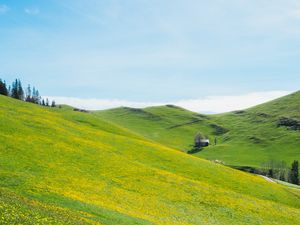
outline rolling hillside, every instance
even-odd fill
[[[146,135],[146,130],[142,135],[135,129],[129,130],[100,118],[99,114],[74,112],[67,108],[47,108],[0,96],[0,122],[1,126],[0,141],[0,224],[171,224],[297,224],[300,220],[300,191],[269,182],[260,177],[248,174],[186,154],[161,144],[156,134]],[[162,125],[179,125],[185,130],[185,124],[174,124],[178,121],[183,123],[190,117],[212,121],[218,119],[205,117],[176,108],[166,107],[170,119]],[[161,114],[160,108],[151,108],[149,112]],[[209,131],[213,129],[200,121],[201,126]],[[182,111],[182,115],[174,115],[173,110]],[[188,139],[187,135],[183,142],[177,142],[183,146]],[[150,116],[142,111],[141,118]],[[197,123],[187,125],[187,131]],[[170,147],[173,140],[168,140]],[[169,137],[166,131],[163,136]],[[178,132],[173,135],[180,137]],[[155,115],[151,120],[156,121]]]
[[[225,136],[226,139],[224,147],[220,146],[214,151],[204,151],[200,153],[201,156],[210,159],[220,155],[224,161],[234,165],[260,166],[262,162],[272,159],[273,160],[283,160],[290,164],[294,160],[300,160],[300,130],[295,130],[288,126],[277,126],[281,118],[288,118],[297,121],[300,125],[300,90],[298,92],[264,104],[251,108],[247,110],[212,116],[212,119],[226,127],[230,131]]]
[[[278,121],[282,118],[286,118],[298,121],[300,120],[300,92],[298,92],[271,102],[260,105],[247,110],[243,110],[217,115],[203,115],[192,112],[173,106],[152,107],[143,109],[120,108],[109,110],[100,111],[96,114],[102,118],[113,122],[144,136],[146,138],[176,149],[182,151],[186,152],[192,148],[193,140],[196,133],[200,132],[208,136],[213,144],[194,155],[213,160],[222,160],[226,165],[259,167],[262,163],[271,159],[276,160],[283,160],[289,163],[296,159],[300,161],[300,135],[299,130],[287,129],[290,127],[284,126],[278,127]],[[213,145],[215,137],[217,141],[217,145]]]

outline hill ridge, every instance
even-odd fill
[[[109,120],[101,117],[97,112],[88,114],[55,108],[47,108],[0,96],[0,121],[1,125],[0,144],[0,191],[6,195],[0,197],[0,213],[5,216],[0,218],[0,223],[26,223],[30,217],[32,223],[52,223],[60,222],[76,224],[117,224],[148,224],[230,224],[234,223],[249,224],[263,222],[271,224],[275,221],[285,224],[295,224],[300,218],[299,192],[277,184],[271,184],[260,177],[248,174],[202,159],[178,151],[167,146],[136,135],[121,125],[116,126]],[[190,112],[178,117],[172,113],[165,126],[177,120],[183,121],[189,118]],[[73,219],[68,219],[65,212],[71,213]],[[150,113],[156,113],[154,109],[150,109]],[[32,206],[32,211],[27,209]]]

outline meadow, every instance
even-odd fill
[[[300,190],[267,181],[260,177],[242,172],[180,151],[190,144],[190,137],[180,130],[173,133],[169,131],[180,127],[169,128],[168,132],[154,124],[140,124],[141,128],[148,129],[142,132],[103,116],[100,112],[90,113],[74,112],[70,107],[48,108],[2,96],[0,96],[0,122],[1,126],[0,139],[0,224],[169,224],[298,224],[300,220]],[[209,117],[195,114],[169,105],[164,112],[159,108],[146,109],[151,114],[151,121],[159,120],[155,115],[168,117],[168,121],[158,123],[165,126],[176,125],[179,120],[183,122],[190,117],[213,121],[219,120]],[[213,132],[213,128],[203,123],[205,130]],[[142,119],[150,115],[138,110]],[[190,124],[179,129],[188,129],[197,124]],[[123,108],[118,110],[132,111],[132,109]],[[175,115],[177,111],[182,111],[182,114]],[[157,128],[157,132],[147,133]]]
[[[225,164],[230,166],[259,167],[265,162],[269,160],[284,161],[289,164],[294,160],[300,160],[299,148],[300,144],[300,139],[299,130],[292,130],[285,127],[277,127],[278,120],[283,117],[291,118],[300,120],[300,91],[292,94],[258,106],[249,109],[214,115],[204,115],[193,112],[174,106],[170,106],[151,107],[143,109],[120,108],[96,112],[99,117],[108,120],[144,136],[144,137],[183,152],[188,152],[192,147],[194,143],[194,137],[199,132],[209,137],[212,145],[193,155],[212,160],[220,160]],[[216,138],[217,144],[213,143]]]

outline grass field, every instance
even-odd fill
[[[239,166],[243,166],[260,167],[263,162],[270,160],[283,160],[290,164],[294,160],[300,160],[300,135],[299,130],[290,130],[285,127],[277,127],[278,120],[282,117],[300,119],[300,91],[288,96],[246,110],[214,115],[203,115],[191,112],[177,107],[171,106],[152,107],[143,109],[119,108],[110,110],[106,110],[97,112],[99,117],[113,122],[144,136],[144,137],[181,151],[188,151],[193,143],[193,139],[197,132],[201,132],[209,137],[212,143],[217,139],[217,145],[213,145],[194,155],[211,160],[222,160],[226,165]]]
[[[186,147],[192,138],[181,132],[185,130],[192,134],[193,127],[198,123],[183,125],[191,117],[200,119],[199,125],[206,132],[213,132],[213,128],[204,121],[217,121],[221,124],[222,120],[214,117],[202,116],[173,107],[153,108],[136,112],[142,119],[151,117],[151,121],[161,120],[154,115],[169,118],[159,122],[162,128],[148,135],[148,131],[160,128],[155,122],[141,124],[139,128],[133,129],[122,124],[113,123],[96,113],[88,113],[74,112],[67,107],[60,108],[47,108],[0,96],[0,224],[155,224],[300,224],[300,190],[269,182],[260,177],[242,172],[178,151]],[[168,131],[163,130],[164,126],[169,126]],[[128,111],[133,109],[117,109]],[[181,126],[172,128],[175,124]],[[143,128],[144,132],[137,132]],[[183,112],[177,115],[177,111]],[[222,145],[227,146],[226,141]]]

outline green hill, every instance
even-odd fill
[[[213,128],[209,125],[215,122],[208,116],[199,114],[171,105],[166,105],[168,106],[152,107],[141,109],[137,109],[125,107],[95,112],[98,116],[127,128],[136,133],[141,135],[150,140],[158,142],[181,151],[185,151],[191,148],[196,133],[200,131],[206,134],[210,134],[213,133]]]
[[[98,114],[77,112],[62,108],[47,108],[0,96],[0,122],[1,126],[0,141],[0,224],[170,224],[297,224],[300,220],[300,190],[268,182],[260,177],[248,174],[186,154],[160,144],[133,132],[100,118]],[[166,111],[170,116],[164,125],[172,124],[174,120],[185,122],[187,117],[199,118],[204,121],[212,119],[171,107],[167,107]],[[160,108],[151,108],[150,112],[160,114]],[[182,115],[175,115],[172,110],[181,111]],[[141,117],[151,117],[142,111]],[[204,122],[203,127],[210,129]],[[153,121],[158,118],[151,116]],[[183,130],[186,125],[181,125]],[[167,131],[164,136],[168,137]]]
[[[295,130],[288,126],[278,126],[279,121],[283,118],[287,118],[296,121],[300,124],[300,92],[298,92],[264,104],[243,111],[239,111],[213,116],[211,117],[217,122],[229,129],[229,131],[224,138],[226,138],[224,152],[221,146],[213,152],[214,151],[203,151],[200,155],[206,158],[214,158],[219,155],[224,161],[234,165],[260,166],[262,162],[272,159],[273,160],[283,160],[290,164],[294,160],[300,160],[300,130]]]
[[[283,160],[289,163],[295,160],[300,160],[300,135],[299,130],[292,129],[288,126],[278,126],[278,122],[283,118],[300,123],[300,91],[295,93],[268,103],[257,106],[247,110],[243,110],[217,115],[203,115],[192,112],[173,106],[152,107],[143,109],[119,108],[110,110],[106,110],[97,112],[98,116],[127,128],[147,138],[178,150],[186,152],[192,148],[193,140],[196,133],[199,132],[208,136],[213,145],[195,154],[195,155],[212,160],[222,160],[226,165],[259,167],[264,162],[270,160]],[[217,145],[213,144],[216,137]]]

